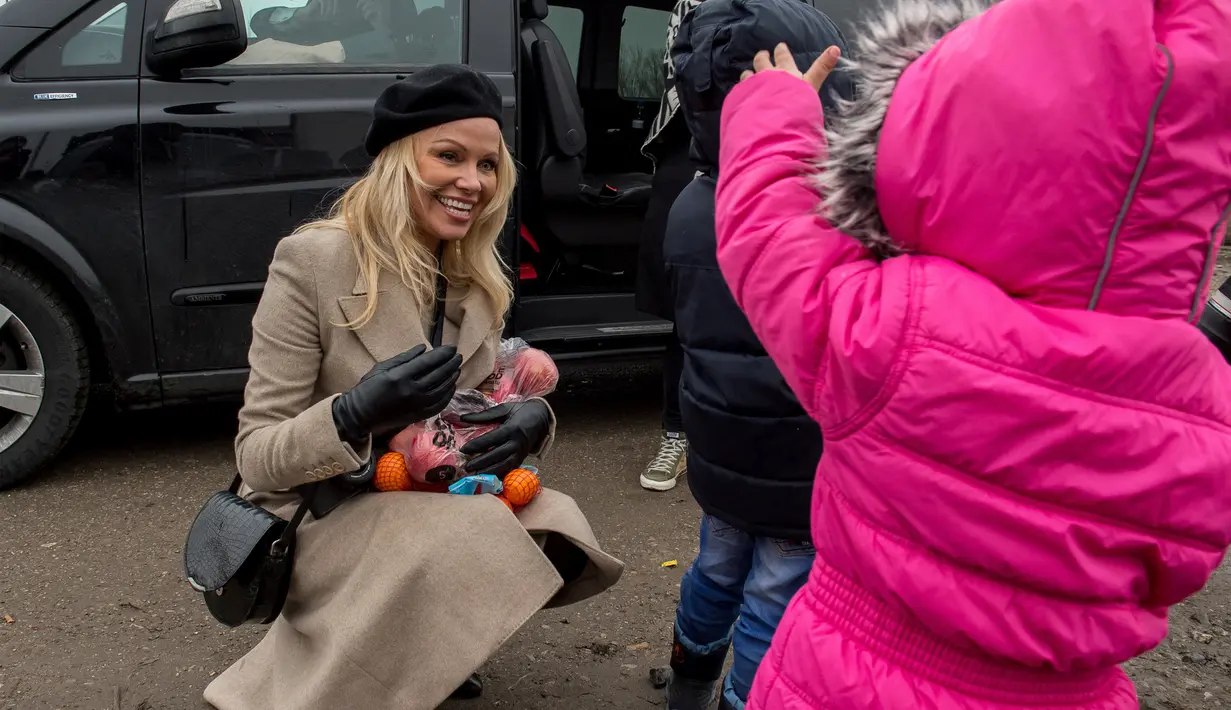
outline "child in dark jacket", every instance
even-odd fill
[[[715,208],[720,111],[723,100],[761,47],[783,41],[800,50],[799,61],[809,63],[831,44],[844,44],[839,29],[827,16],[799,0],[708,0],[685,16],[672,49],[680,111],[693,137],[692,156],[703,169],[674,202],[667,224],[664,257],[684,359],[680,390],[680,409],[688,442],[688,483],[703,511],[699,554],[683,578],[675,625],[668,703],[670,710],[696,710],[712,704],[728,650],[733,650],[734,662],[722,688],[722,708],[742,708],[756,671],[788,602],[807,577],[814,555],[808,526],[813,477],[822,449],[821,431],[800,405],[753,332],[726,285],[716,261]],[[850,97],[850,79],[838,72],[822,90]]]

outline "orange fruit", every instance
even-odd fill
[[[494,496],[507,506],[510,511],[515,513],[514,505],[506,498],[502,494],[498,494]]]
[[[381,491],[411,491],[411,479],[402,454],[397,452],[387,452],[377,462],[376,471],[373,481],[376,488]]]
[[[523,507],[541,492],[542,486],[536,474],[524,468],[517,468],[505,476],[503,483],[503,495],[516,507]]]

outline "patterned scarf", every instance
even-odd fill
[[[678,0],[671,13],[664,56],[665,76],[665,89],[660,104],[659,110],[651,125],[649,133],[642,147],[642,154],[656,162],[656,156],[651,149],[652,145],[677,113],[679,108],[679,99],[675,88],[674,69],[670,54],[672,46],[676,38],[683,19],[686,15],[700,4],[704,0]]]

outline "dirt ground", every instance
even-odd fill
[[[181,544],[192,515],[210,493],[226,485],[233,472],[234,408],[211,406],[172,412],[91,418],[73,447],[49,473],[31,485],[0,494],[0,710],[202,710],[200,694],[206,684],[256,642],[264,628],[226,629],[213,622],[180,574]],[[662,707],[661,694],[646,680],[650,667],[664,664],[680,575],[696,551],[698,511],[684,484],[666,494],[641,491],[636,477],[656,446],[660,384],[658,371],[645,367],[572,374],[553,400],[564,426],[544,475],[552,485],[576,497],[606,548],[627,563],[626,576],[611,592],[582,604],[537,615],[485,668],[486,692],[480,700],[449,703],[446,710],[522,709],[565,710]],[[1146,709],[1231,707],[1231,562],[1196,597],[1172,610],[1170,638],[1152,653],[1127,665]],[[1215,286],[1231,272],[1231,259],[1223,259]],[[676,568],[661,567],[667,560],[679,560]]]
[[[1216,265],[1213,277],[1211,281],[1211,289],[1216,290],[1231,274],[1231,247],[1222,249]]]

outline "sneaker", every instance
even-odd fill
[[[657,491],[666,491],[675,487],[678,477],[687,471],[687,438],[683,435],[670,435],[664,434],[657,454],[640,477],[640,485],[645,489]]]

